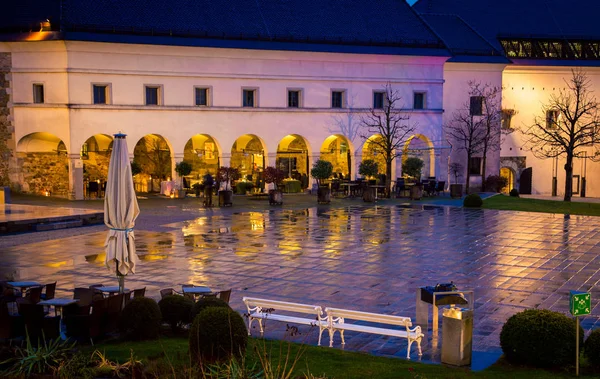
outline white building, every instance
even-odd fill
[[[324,7],[316,4],[288,5],[293,19],[283,22],[279,1],[264,1],[257,7],[240,1],[246,12],[207,7],[192,9],[170,2],[156,2],[155,15],[171,11],[179,14],[163,18],[148,16],[140,26],[123,15],[139,14],[141,3],[135,1],[112,4],[82,1],[70,2],[68,7],[46,9],[27,21],[33,26],[9,24],[4,30],[0,51],[5,60],[10,100],[5,104],[12,127],[11,182],[22,191],[83,198],[88,180],[93,191],[105,178],[112,133],[126,133],[132,160],[144,155],[151,174],[139,180],[139,190],[158,189],[158,181],[175,176],[174,163],[185,160],[193,164],[195,177],[222,166],[237,166],[245,177],[254,181],[263,167],[277,164],[296,176],[307,174],[312,163],[320,157],[332,161],[335,171],[354,178],[363,155],[378,159],[367,151],[369,143],[339,127],[351,115],[357,128],[359,115],[381,101],[380,92],[388,81],[402,95],[406,111],[417,126],[416,138],[408,142],[405,150],[420,152],[426,159],[423,176],[446,177],[442,132],[443,96],[443,66],[449,53],[406,3],[389,0],[374,9],[366,2],[352,2],[341,15],[336,6]],[[401,21],[400,25],[390,29],[384,24]],[[192,30],[185,29],[185,20],[190,20]],[[260,13],[262,21],[256,24],[256,12]],[[205,19],[205,23],[192,22],[194,18]],[[400,176],[399,163],[393,169]],[[327,28],[317,27],[327,20]],[[321,15],[311,14],[318,7]],[[47,18],[50,22],[39,26]]]

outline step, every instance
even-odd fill
[[[83,222],[80,218],[76,220],[73,220],[56,222],[39,224],[36,225],[35,228],[36,231],[45,231],[63,229],[83,226]]]

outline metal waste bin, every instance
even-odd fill
[[[460,308],[451,307],[443,309],[442,322],[442,352],[441,359],[442,363],[458,366],[471,365],[472,349],[473,323],[473,310]]]

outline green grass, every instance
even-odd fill
[[[307,371],[317,377],[322,376],[329,379],[360,378],[375,378],[379,379],[406,378],[529,378],[551,379],[570,378],[574,376],[574,369],[562,372],[554,372],[521,367],[516,367],[500,362],[481,372],[472,372],[467,369],[447,367],[439,364],[425,364],[398,358],[379,357],[361,353],[343,351],[337,348],[310,346],[282,341],[263,340],[250,338],[246,358],[247,365],[253,365],[257,360],[256,352],[269,355],[272,365],[283,364],[287,356],[292,360],[297,356],[299,349],[303,351],[294,371],[295,377],[302,378]],[[95,348],[104,353],[108,358],[114,361],[125,362],[130,356],[130,350],[133,350],[135,356],[146,364],[150,361],[163,360],[167,358],[175,369],[189,365],[187,338],[176,337],[172,338],[163,338],[157,341],[104,343],[90,348],[90,354]]]
[[[594,203],[572,202],[533,199],[529,198],[519,198],[502,195],[499,195],[483,200],[483,208],[489,209],[508,210],[562,214],[581,215],[600,216],[600,204]]]

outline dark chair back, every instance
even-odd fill
[[[133,292],[133,298],[142,297],[146,296],[145,295],[145,293],[146,287],[139,289],[135,289]]]
[[[174,295],[175,293],[174,289],[172,288],[161,289],[160,292],[161,298],[163,298],[167,296]]]
[[[50,283],[45,285],[45,293],[41,295],[44,300],[54,299],[55,295],[56,286],[57,282],[53,282],[55,283]]]
[[[25,298],[26,301],[31,304],[36,304],[40,302],[41,300],[42,291],[43,287],[39,286],[40,287],[31,287],[31,288],[27,290]]]
[[[91,305],[93,301],[94,294],[94,290],[89,288],[75,288],[74,290],[74,294],[73,298],[79,300],[79,305],[82,306]]]
[[[435,190],[437,193],[446,191],[445,190],[445,181],[441,181],[437,182]]]
[[[230,298],[232,290],[233,289],[228,289],[230,290],[222,291],[219,294],[219,298],[227,303],[229,303]]]

